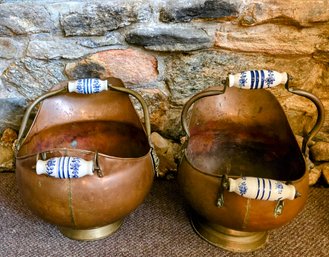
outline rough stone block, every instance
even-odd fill
[[[5,144],[13,144],[16,139],[17,139],[17,135],[16,131],[10,128],[6,128],[3,133],[1,137],[0,141]]]
[[[21,98],[7,98],[3,99],[0,98],[0,133],[4,130],[9,127],[17,130],[20,126],[21,120],[23,116],[26,104],[25,100]]]
[[[170,140],[163,137],[158,133],[154,131],[151,135],[151,140],[155,148],[155,150],[160,161],[159,166],[159,174],[160,176],[164,176],[169,173],[172,172],[176,172],[177,170],[177,157],[179,154],[180,149],[180,145]]]
[[[71,63],[66,66],[65,71],[70,79],[75,79],[88,77],[92,76],[101,78],[114,77],[120,78],[124,82],[128,84],[138,84],[149,83],[157,80],[158,73],[157,68],[157,59],[153,56],[144,52],[130,49],[124,50],[110,50],[96,53],[76,63]]]
[[[318,142],[310,148],[310,150],[311,156],[314,161],[329,161],[329,143],[327,142]]]
[[[24,43],[21,41],[15,40],[9,37],[0,37],[0,58],[9,59],[15,58],[19,58],[23,56],[24,47],[25,47]]]
[[[115,46],[120,47],[125,45],[124,36],[118,32],[115,31],[107,33],[103,36],[95,37],[86,37],[78,39],[78,43],[82,46],[89,48],[98,48],[97,50],[102,47],[109,46]]]
[[[318,168],[322,170],[322,174],[326,183],[329,185],[329,162],[325,162],[327,163],[324,163],[318,166]]]
[[[315,184],[316,184],[316,183],[319,179],[322,173],[321,170],[315,167],[316,168],[311,169],[309,173],[309,185],[311,186]]]
[[[4,4],[0,4],[0,35],[11,35],[16,34],[21,35],[34,33],[49,32],[55,29],[55,24],[46,8],[41,4],[17,3],[6,3]]]
[[[284,97],[280,98],[282,106],[285,110],[289,110],[288,114],[290,125],[294,130],[295,134],[303,135],[307,134],[312,128],[314,126],[317,115],[316,109],[313,103],[309,100],[303,97],[290,94],[288,97]]]
[[[242,11],[239,16],[240,24],[248,26],[253,26],[259,24],[268,23],[270,22],[296,26],[299,27],[312,26],[316,24],[328,22],[329,18],[329,10],[327,1],[321,1],[313,0],[305,2],[306,1],[286,0],[285,1],[279,0],[274,0],[272,1],[246,1]]]
[[[61,81],[66,80],[65,76],[63,74],[64,64],[58,61],[45,61],[37,60],[30,58],[25,58],[14,63],[8,67],[6,72],[3,76],[4,83],[11,86],[27,99],[32,100],[48,91],[50,88]]]
[[[329,134],[323,131],[322,131],[318,132],[318,134],[314,137],[314,141],[321,141],[329,143]]]
[[[48,60],[53,59],[77,59],[85,55],[97,52],[98,51],[106,49],[107,48],[102,46],[110,45],[111,43],[105,40],[104,41],[104,37],[95,39],[87,38],[67,38],[48,36],[39,36],[32,39],[29,44],[27,51],[27,56],[38,59]],[[99,40],[99,42],[96,41]]]
[[[0,172],[3,171],[12,171],[14,167],[14,152],[11,146],[9,146],[1,145],[1,142],[0,144]]]
[[[0,60],[0,77],[6,69],[10,66],[11,61],[9,60]],[[1,86],[2,82],[0,79],[0,84]],[[0,90],[1,92],[1,88],[0,86]]]
[[[174,25],[167,25],[155,24],[157,25],[145,26],[141,26],[130,31],[128,33],[126,37],[126,41],[131,44],[139,45],[151,50],[160,51],[187,51],[196,50],[200,49],[207,48],[212,45],[211,38],[204,30],[190,26]]]
[[[278,24],[265,24],[247,28],[227,23],[220,25],[216,32],[215,39],[215,46],[233,51],[245,52],[264,53],[272,55],[310,55],[319,51],[320,45],[329,45],[329,27],[326,25],[309,28],[299,29],[292,26],[286,26]],[[329,49],[322,47],[322,48],[322,52]]]
[[[1,137],[0,142],[0,172],[3,171],[13,171],[14,169],[14,160],[15,162],[14,153],[14,142],[17,138],[17,133],[13,130],[10,128],[6,128]]]
[[[182,106],[178,106],[169,104],[167,108],[165,109],[159,110],[153,117],[153,118],[156,122],[155,121],[155,126],[156,130],[161,132],[164,136],[177,140],[183,135],[183,132],[181,126],[181,121]]]
[[[88,53],[88,49],[84,49],[86,48],[77,45],[77,39],[65,39],[61,40],[53,37],[45,39],[35,39],[30,42],[27,51],[27,56],[34,58],[47,60],[50,59],[60,59],[58,58],[71,59],[78,58]]]
[[[180,120],[181,110],[182,112],[182,106],[172,105],[170,99],[170,93],[167,89],[166,86],[161,83],[152,83],[152,86],[142,87],[133,87],[134,90],[141,94],[148,106],[150,114],[150,119],[153,131],[158,131],[162,135],[167,138],[178,140],[182,135]],[[136,110],[140,109],[138,102],[134,101]],[[139,111],[140,117],[142,117],[142,113],[143,112]]]
[[[109,31],[124,27],[148,16],[147,14],[149,11],[146,6],[139,1],[133,3],[119,0],[119,1],[86,3],[82,7],[64,14],[61,17],[61,23],[66,36],[80,36],[103,35]],[[143,18],[139,17],[139,13],[143,13]]]
[[[179,1],[169,1],[160,11],[160,20],[164,22],[186,22],[190,21],[194,19],[226,19],[238,16],[238,1],[213,0],[193,1],[181,0]]]

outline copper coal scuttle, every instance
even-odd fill
[[[141,96],[132,90],[125,88],[120,79],[111,78],[107,80],[91,79],[84,79],[62,83],[53,90],[35,100],[26,112],[19,134],[17,145],[16,175],[18,186],[25,202],[32,211],[47,222],[57,225],[62,233],[69,238],[80,240],[94,240],[106,237],[116,231],[120,226],[124,218],[141,204],[152,186],[154,175],[154,163],[150,139],[150,126],[148,110]],[[145,130],[130,100],[129,95],[134,96],[141,104],[144,112]],[[26,136],[24,135],[30,113],[42,101],[34,120]]]
[[[194,96],[185,104],[182,114],[182,124],[188,138],[184,156],[179,167],[178,180],[184,197],[191,208],[191,223],[197,234],[210,243],[217,246],[231,251],[242,252],[251,251],[261,248],[266,243],[268,236],[268,231],[282,226],[292,220],[304,207],[308,194],[308,172],[306,166],[308,143],[319,130],[323,123],[324,117],[323,107],[318,98],[307,92],[289,87],[289,78],[287,73],[282,73],[266,70],[253,70],[229,76],[224,86],[209,88]],[[318,114],[316,124],[304,139],[301,151],[297,143],[281,105],[270,91],[262,88],[272,87],[279,84],[285,84],[285,88],[290,92],[307,98],[313,102],[317,108]],[[194,104],[188,121],[189,108]]]

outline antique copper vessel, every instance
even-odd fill
[[[253,251],[264,246],[268,239],[268,231],[282,226],[292,220],[303,208],[307,199],[308,191],[308,171],[304,160],[308,158],[307,148],[308,142],[319,130],[323,123],[324,108],[318,98],[307,92],[288,87],[288,74],[262,70],[243,72],[230,77],[224,85],[207,89],[194,96],[185,104],[182,114],[182,124],[187,136],[187,143],[184,156],[179,167],[178,179],[182,193],[191,208],[190,217],[192,226],[198,235],[213,245],[232,251],[239,252]],[[269,90],[244,90],[248,88],[254,89],[274,86],[283,82],[288,91],[308,98],[316,105],[318,112],[317,122],[311,131],[304,139],[301,152],[281,105]],[[188,123],[188,110],[193,105]]]
[[[99,92],[100,85],[97,79],[77,80],[75,91],[82,93],[68,92],[71,84],[65,81],[59,85],[52,91],[37,99],[28,109],[23,120],[17,143],[16,177],[23,199],[29,208],[37,215],[46,221],[59,227],[60,231],[67,237],[78,240],[94,240],[106,237],[116,231],[120,226],[124,218],[141,204],[151,188],[154,176],[154,164],[150,142],[150,126],[148,110],[145,103],[140,95],[133,91],[124,87],[120,79],[110,78],[105,82],[107,90]],[[80,158],[87,162],[92,163],[92,174],[81,177],[59,178],[66,176],[64,156],[71,160]],[[51,173],[49,163],[57,157],[63,157],[56,159],[64,160],[55,170],[58,177],[36,174],[36,166],[39,160],[46,161],[47,173]],[[145,130],[130,100],[129,95],[136,97],[141,104],[144,112]],[[24,135],[28,118],[33,108],[42,101],[31,127],[26,135]]]

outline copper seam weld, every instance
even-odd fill
[[[71,223],[75,226],[76,226],[75,219],[74,220],[74,215],[72,203],[72,184],[71,179],[68,179],[68,184],[69,188],[68,193],[68,205],[70,212]]]
[[[250,203],[251,199],[247,199],[246,209],[244,218],[242,226],[242,228],[246,228],[249,222],[250,214]]]

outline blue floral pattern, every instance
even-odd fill
[[[268,70],[268,76],[265,80],[266,85],[269,87],[271,87],[275,81],[275,79],[274,72],[272,70]]]
[[[245,179],[246,181],[246,178],[244,177],[242,177],[242,181],[243,179],[244,181],[241,182],[238,187],[240,195],[242,196],[247,193],[248,188]]]
[[[98,79],[93,79],[92,88],[93,93],[97,93],[100,92],[101,85]]]
[[[78,178],[79,176],[79,169],[81,165],[80,160],[79,158],[76,157],[72,158],[72,159],[70,163],[70,174],[72,174],[72,178]]]
[[[70,157],[64,156],[66,157],[55,157],[45,161],[45,170],[47,175],[49,176],[63,179],[68,178],[78,178],[84,176],[84,171],[86,170],[82,170],[83,164],[83,159],[81,159],[77,157]]]
[[[247,76],[247,72],[243,71],[245,72],[241,72],[240,74],[239,85],[241,87],[245,87],[245,86],[248,81]]]
[[[53,174],[56,162],[56,159],[54,158],[50,159],[49,159],[46,164],[46,171],[49,176],[53,176],[51,175]]]
[[[283,184],[280,182],[276,182],[275,185],[276,191],[277,189],[278,194],[282,194],[283,188]]]
[[[84,92],[83,81],[84,80],[80,79],[77,81],[77,85],[76,88],[78,93],[83,94]]]

